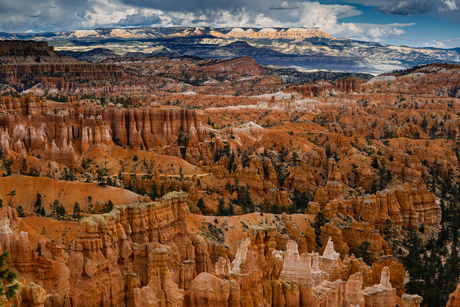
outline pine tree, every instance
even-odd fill
[[[265,197],[263,201],[259,206],[261,211],[264,212],[270,212],[271,206],[271,205],[270,201],[266,198]]]
[[[23,207],[20,204],[16,209],[18,217],[25,217],[27,216],[24,211]]]
[[[61,204],[57,206],[56,213],[57,217],[60,218],[66,215],[66,211],[65,207]]]
[[[320,239],[321,231],[321,227],[325,225],[325,224],[329,222],[329,218],[328,220],[320,210],[316,215],[314,225],[316,242],[318,246],[322,246]]]
[[[280,214],[281,212],[281,208],[275,203],[273,203],[270,208],[270,212],[273,214]]]
[[[184,180],[184,176],[182,166],[180,166],[179,173],[181,182],[182,181]]]
[[[112,201],[110,200],[109,200],[104,204],[103,211],[104,213],[108,213],[113,210],[114,205]]]
[[[74,217],[75,218],[78,220],[81,218],[81,214],[82,210],[78,202],[75,202],[73,209]]]
[[[292,214],[297,213],[298,210],[295,204],[296,203],[292,203],[290,207],[289,208],[289,213]]]
[[[34,210],[34,212],[38,213],[39,214],[41,212],[42,204],[41,198],[41,194],[37,192],[36,200],[33,206]]]
[[[1,279],[0,286],[0,296],[5,296],[8,301],[15,297],[19,288],[19,284],[14,282],[17,280],[17,274],[8,266],[7,261],[9,257],[9,251],[4,251],[0,256],[0,275]]]
[[[364,262],[369,263],[370,259],[369,255],[368,250],[371,244],[369,242],[365,241],[363,241],[358,247],[356,250],[355,255],[358,258],[362,258]]]
[[[39,241],[36,249],[37,250],[35,250],[38,256],[41,257],[42,255],[42,247]]]
[[[197,203],[198,210],[199,208],[201,212],[204,215],[206,215],[206,207],[204,203],[204,200],[201,198],[200,198]]]
[[[225,202],[223,198],[220,198],[218,202],[218,208],[217,206],[216,216],[221,216],[226,215],[225,204]]]
[[[230,203],[227,210],[227,214],[230,216],[236,215],[235,214],[234,209],[232,204]]]
[[[150,186],[149,198],[153,201],[154,201],[159,197],[156,183],[154,182],[156,181],[152,181],[151,188]]]
[[[374,157],[372,160],[371,166],[376,169],[380,167],[379,166],[378,162],[377,157]]]

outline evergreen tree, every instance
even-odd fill
[[[113,202],[109,199],[104,205],[103,209],[103,213],[109,213],[114,207],[114,206]]]
[[[9,257],[9,253],[6,249],[0,256],[0,275],[1,279],[0,286],[0,296],[5,296],[8,301],[11,301],[16,295],[20,285],[16,282],[17,278],[17,274],[8,266],[7,261]]]
[[[228,205],[227,214],[227,215],[231,216],[235,215],[234,209],[232,204],[231,203]]]
[[[52,211],[52,216],[57,217],[57,214],[58,208],[60,205],[59,201],[57,199],[50,205],[51,213]]]
[[[159,197],[159,196],[156,183],[155,181],[152,181],[152,183],[150,187],[150,191],[148,195],[151,200],[154,201]]]
[[[295,202],[294,204],[293,202],[289,208],[289,212],[290,214],[294,214],[298,212],[298,210],[296,206],[295,207]]]
[[[320,240],[321,231],[321,227],[325,225],[325,224],[329,222],[329,218],[328,220],[320,210],[316,215],[314,224],[313,224],[315,231],[316,244],[321,247],[322,245],[321,241]]]
[[[180,166],[179,173],[181,182],[182,181],[184,180],[184,176],[182,166]]]
[[[18,217],[25,217],[27,216],[24,211],[23,207],[20,204],[16,209]]]
[[[200,198],[197,203],[198,210],[199,208],[201,212],[204,215],[206,215],[206,207],[204,203],[204,200],[201,198]]]
[[[280,214],[281,212],[281,208],[275,203],[273,203],[270,208],[270,212],[273,214]]]
[[[306,191],[301,192],[297,190],[294,190],[292,198],[291,198],[293,203],[297,209],[295,210],[300,209],[302,213],[308,206],[308,204],[311,200],[310,196],[305,192]]]
[[[271,204],[269,200],[266,198],[265,197],[263,201],[259,206],[260,210],[263,212],[270,212],[271,208]]]
[[[34,212],[38,213],[39,214],[40,214],[42,207],[41,195],[37,190],[36,200],[33,206]]]
[[[78,221],[81,217],[81,214],[82,210],[78,202],[75,202],[73,209],[73,210],[74,219],[75,217]]]
[[[223,198],[220,198],[218,202],[218,208],[217,206],[216,216],[222,216],[226,215],[225,202]]]
[[[60,203],[57,207],[56,212],[56,214],[59,220],[62,216],[63,218],[66,214],[66,210],[65,207],[61,204]]]
[[[368,251],[369,248],[371,244],[369,242],[365,241],[363,241],[358,247],[356,250],[355,255],[358,258],[362,258],[364,262],[369,263],[370,261],[370,257]]]
[[[35,250],[38,256],[41,257],[42,255],[42,247],[39,241],[36,249],[37,250]]]
[[[380,167],[379,166],[378,162],[377,157],[374,157],[372,160],[371,166],[376,169]]]

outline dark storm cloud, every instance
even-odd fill
[[[137,7],[157,9],[165,11],[196,12],[207,12],[221,9],[222,10],[230,10],[228,11],[240,10],[245,7],[251,10],[260,12],[265,10],[272,6],[279,4],[279,1],[271,0],[196,0],[192,1],[176,0],[119,0],[124,4]]]
[[[126,18],[120,20],[118,23],[119,26],[147,26],[161,23],[161,18],[156,14],[149,15],[145,16],[144,14],[138,13],[137,14],[127,15]]]
[[[71,27],[78,26],[80,21],[75,12],[86,11],[88,2],[83,0],[55,0],[51,1],[43,0],[16,0],[12,1],[4,0],[0,0],[0,30],[5,31],[12,31],[16,32],[23,31],[30,29],[49,29],[52,23]]]
[[[397,15],[410,16],[408,15],[418,14],[418,15],[427,13],[428,11],[432,11],[434,8],[434,3],[430,2],[426,2],[422,3],[417,0],[406,0],[408,1],[403,1],[395,3],[391,3],[384,5],[379,6],[378,9],[380,11],[384,14],[388,15],[392,14]]]
[[[345,2],[351,4],[360,4],[366,6],[372,6],[386,15],[398,15],[407,16],[416,14],[419,15],[429,13],[436,15],[443,14],[447,16],[452,11],[457,17],[458,21],[460,21],[460,17],[458,13],[458,2],[460,5],[460,0],[405,0],[401,1],[395,0],[342,0]],[[335,3],[335,0],[323,0],[327,3]]]

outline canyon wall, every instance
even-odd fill
[[[74,99],[65,104],[52,102],[37,98],[32,94],[15,99],[10,96],[0,97],[0,107],[5,111],[0,113],[1,137],[0,143],[6,150],[11,149],[19,153],[24,150],[30,153],[35,150],[42,150],[44,158],[66,164],[70,167],[74,167],[79,154],[83,154],[94,145],[110,145],[114,143],[121,145],[130,145],[138,148],[142,146],[147,149],[157,146],[162,147],[176,140],[177,136],[182,133],[186,134],[190,133],[192,138],[203,140],[205,131],[197,117],[195,111],[182,109],[168,109],[153,107],[144,107],[133,109],[127,109],[111,104],[107,107],[95,104],[87,103]]]

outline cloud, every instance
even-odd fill
[[[405,33],[401,28],[408,25],[366,25],[349,22],[341,22],[341,19],[357,16],[363,13],[352,5],[324,4],[313,1],[303,1],[255,0],[104,0],[16,0],[14,1],[0,1],[0,31],[11,32],[23,32],[31,29],[36,32],[49,31],[62,31],[109,27],[147,26],[156,25],[164,27],[173,26],[251,27],[318,27],[334,36],[348,38],[355,38],[363,40],[383,40],[388,37],[397,37]],[[438,1],[445,7],[456,8],[454,0],[432,0]],[[28,7],[33,2],[35,9],[25,13],[22,7]]]
[[[41,11],[37,9],[38,10],[36,10],[29,15],[28,17],[33,17],[37,18],[41,16],[42,15],[42,11]]]
[[[395,3],[391,3],[384,5],[378,6],[378,10],[387,15],[393,14],[394,15],[400,15],[407,16],[415,14],[421,15],[426,13],[434,8],[434,4],[431,2],[426,2],[422,3],[417,0],[406,0]]]
[[[443,42],[439,41],[434,41],[431,43],[425,43],[424,46],[426,47],[443,48],[447,48],[445,44]]]
[[[274,6],[270,7],[270,10],[286,10],[299,9],[299,7],[294,5],[289,4],[287,1],[283,1],[282,3],[276,6]]]
[[[444,13],[442,12],[448,12],[458,10],[455,0],[442,0],[446,7],[440,7],[438,8],[438,12]]]
[[[127,15],[124,19],[121,19],[118,23],[119,26],[148,26],[156,24],[161,24],[162,20],[159,15],[153,13],[153,14],[149,15],[145,15],[139,12],[131,15]]]
[[[426,0],[422,1],[416,0],[403,0],[405,1],[392,2],[382,5],[378,6],[378,10],[387,15],[393,14],[407,16],[415,14],[419,15],[424,14],[428,12],[432,12],[443,13],[458,10],[456,3],[456,0]]]
[[[373,7],[385,14],[390,15],[390,14],[407,16],[417,14],[419,15],[428,13],[437,14],[441,13],[444,15],[447,13],[458,10],[457,5],[458,0],[405,0],[401,1],[397,0],[343,0],[344,2],[352,4],[358,4]],[[324,0],[327,2],[332,2],[336,0]],[[460,20],[457,15],[457,22],[459,22]]]

